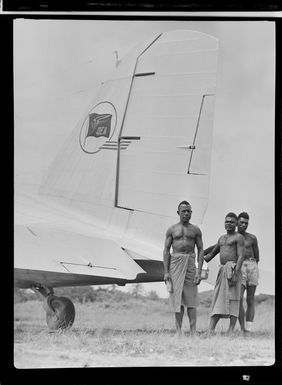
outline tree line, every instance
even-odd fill
[[[146,293],[142,284],[138,283],[136,284],[131,284],[128,291],[126,292],[119,290],[117,285],[103,286],[104,287],[86,286],[55,288],[53,293],[58,296],[62,296],[70,298],[72,301],[80,303],[93,302],[108,302],[112,301],[117,302],[125,302],[134,299],[144,301],[149,300],[163,302],[169,301],[167,298],[160,298],[155,289]],[[14,293],[14,303],[25,302],[31,300],[39,300],[39,295],[28,289],[29,290],[15,288]],[[209,308],[211,305],[213,294],[213,290],[201,292],[199,294],[200,305]],[[274,296],[265,294],[260,294],[255,296],[255,301],[257,305],[263,302],[267,302],[274,305]]]
[[[70,298],[72,301],[81,303],[92,302],[101,302],[108,301],[123,302],[133,298],[140,299],[161,300],[156,291],[153,290],[145,294],[145,292],[142,284],[138,283],[136,284],[132,284],[127,293],[117,289],[117,285],[112,285],[103,287],[83,286],[55,288],[53,293],[57,296],[62,296]],[[14,303],[25,302],[31,300],[35,300],[39,299],[39,295],[35,293],[29,289],[21,289],[15,288],[14,293]]]

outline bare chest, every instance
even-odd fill
[[[231,248],[236,246],[237,244],[237,237],[232,235],[224,235],[219,239],[219,243],[220,247],[231,247]]]
[[[173,238],[175,241],[180,240],[195,240],[196,234],[196,233],[195,229],[193,225],[188,225],[190,226],[178,226],[174,229],[173,234]]]
[[[252,238],[248,236],[245,236],[244,239],[244,243],[245,249],[249,249],[253,247],[253,243],[254,243]]]

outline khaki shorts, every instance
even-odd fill
[[[257,262],[254,260],[245,260],[242,265],[241,269],[242,275],[242,285],[247,286],[256,286],[258,285],[259,273]]]

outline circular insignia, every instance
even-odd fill
[[[88,115],[85,119],[81,128],[80,132],[79,141],[81,149],[85,152],[89,154],[93,154],[99,152],[104,144],[110,141],[115,131],[116,126],[117,122],[117,113],[115,108],[113,104],[107,101],[103,101],[94,106],[90,111]]]

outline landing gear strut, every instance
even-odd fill
[[[43,287],[42,285],[32,286],[32,290],[38,293],[44,298],[43,307],[46,312],[46,321],[49,329],[54,330],[70,328],[74,322],[75,316],[75,308],[73,302],[69,298],[65,297],[59,297],[54,295],[53,289],[48,287]]]

